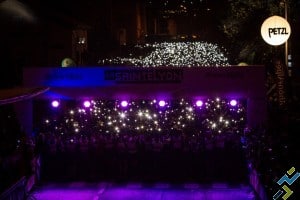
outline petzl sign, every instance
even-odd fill
[[[278,16],[273,16],[268,18],[263,22],[263,23],[261,27],[261,35],[265,42],[273,46],[277,46],[282,44],[286,42],[290,36],[291,32],[291,30],[290,26],[288,22],[285,18]]]

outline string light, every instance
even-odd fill
[[[137,45],[136,48],[140,49],[140,51],[144,51],[148,49],[154,49],[148,55],[142,56],[138,58],[130,57],[119,57],[108,59],[103,59],[98,62],[99,64],[108,65],[129,65],[141,67],[154,67],[169,66],[180,67],[184,66],[193,67],[201,67],[224,66],[229,66],[228,59],[225,55],[225,50],[221,48],[216,44],[205,42],[161,42],[163,43],[158,43],[141,45]]]
[[[166,107],[161,107],[158,102],[151,100],[142,100],[128,101],[130,108],[124,110],[120,105],[119,101],[115,100],[95,100],[91,105],[91,109],[85,110],[81,108],[82,104],[75,106],[70,106],[65,110],[61,109],[60,113],[54,112],[45,113],[45,118],[42,124],[41,130],[52,133],[61,134],[62,130],[67,134],[115,133],[132,132],[146,133],[169,132],[175,130],[186,132],[190,132],[199,131],[208,132],[212,134],[217,134],[229,132],[234,133],[238,133],[244,128],[246,116],[245,110],[246,106],[242,101],[237,101],[233,108],[227,99],[215,98],[217,99],[207,99],[200,110],[194,101],[182,99],[178,100],[171,100],[165,101]]]

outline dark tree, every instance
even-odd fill
[[[227,17],[222,22],[222,26],[219,27],[225,34],[230,42],[230,51],[232,54],[232,63],[237,64],[240,62],[245,62],[249,64],[264,64],[268,62],[271,54],[282,52],[283,55],[284,45],[272,47],[264,42],[260,34],[260,29],[262,24],[265,19],[273,15],[285,17],[285,6],[287,6],[288,16],[288,20],[292,26],[295,22],[297,18],[297,8],[299,8],[299,0],[263,0],[265,1],[257,0],[228,0],[229,8]]]

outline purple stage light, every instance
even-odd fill
[[[91,102],[89,101],[84,101],[83,105],[85,106],[83,107],[89,108],[91,106]]]
[[[59,101],[55,100],[53,100],[51,104],[53,108],[54,107],[58,107],[59,105]]]
[[[235,100],[231,100],[230,103],[231,106],[236,106],[237,105],[237,101]]]
[[[163,100],[161,100],[160,99],[159,104],[160,107],[164,107],[166,104],[167,103]]]
[[[127,107],[128,106],[128,102],[124,100],[121,102],[121,106],[123,107]]]
[[[203,105],[203,101],[199,100],[196,101],[196,106],[199,107],[201,107]]]

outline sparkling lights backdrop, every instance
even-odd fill
[[[146,67],[167,66],[173,66],[177,67],[184,66],[192,67],[199,66],[203,66],[207,67],[212,66],[229,66],[228,59],[226,56],[226,50],[220,47],[216,44],[205,42],[161,42],[163,43],[158,43],[139,45],[135,47],[141,50],[139,51],[144,51],[148,49],[153,50],[148,54],[143,56],[135,57],[117,57],[109,59],[103,59],[98,61],[98,64],[112,64],[118,65],[123,64],[129,65]]]
[[[63,136],[88,135],[97,133],[110,134],[120,134],[125,133],[142,134],[151,133],[149,134],[180,132],[186,134],[192,134],[201,132],[213,135],[227,133],[242,133],[246,122],[246,105],[244,100],[232,100],[217,98],[213,99],[208,99],[195,101],[183,99],[173,100],[121,100],[94,100],[82,102],[69,101],[61,102],[59,106],[55,107],[51,107],[51,102],[44,102],[42,106],[49,107],[37,119],[44,119],[40,123],[39,130],[45,133],[59,134]]]

